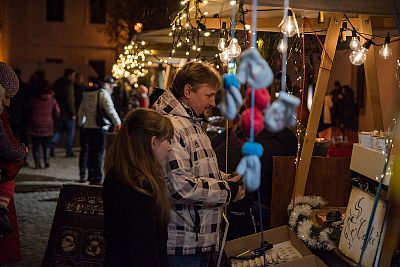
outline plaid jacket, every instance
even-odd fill
[[[220,172],[218,167],[217,158],[210,141],[200,124],[201,119],[195,117],[191,108],[176,99],[170,91],[166,91],[153,106],[157,111],[169,117],[173,123],[175,134],[171,142],[172,151],[168,155],[166,162],[162,162],[163,170],[166,175],[165,182],[171,198],[172,206],[170,221],[168,228],[168,255],[187,255],[198,254],[218,248],[219,238],[219,229],[222,218],[223,206],[230,202],[237,194],[237,187],[225,181],[227,174]]]

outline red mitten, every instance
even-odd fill
[[[254,107],[260,111],[262,112],[269,104],[271,98],[269,93],[267,89],[265,88],[261,88],[263,89],[259,89],[255,90],[255,100]],[[251,105],[251,88],[248,88],[247,90],[246,99],[246,103],[247,107],[250,107]]]
[[[247,108],[241,115],[241,124],[242,128],[247,136],[250,136],[251,120],[251,108]],[[263,116],[262,112],[257,109],[254,109],[254,136],[256,136],[263,130],[264,126]]]

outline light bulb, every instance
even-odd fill
[[[350,60],[352,64],[358,66],[363,64],[366,60],[366,52],[368,51],[365,47],[361,47],[361,48],[355,51],[352,51],[352,52],[349,57]]]
[[[360,47],[360,42],[357,36],[357,34],[356,30],[353,30],[352,33],[352,38],[349,45],[352,50],[358,50]]]
[[[366,60],[366,54],[368,51],[368,50],[372,43],[372,40],[368,40],[361,48],[355,51],[352,51],[352,52],[349,57],[350,60],[353,65],[357,65],[358,66],[363,64]]]
[[[205,33],[204,31],[204,36],[206,37],[210,36],[210,32],[206,31]]]
[[[234,0],[232,0],[229,2],[231,6],[235,5],[236,3],[236,1]]]
[[[385,42],[383,46],[379,51],[379,56],[384,59],[388,59],[392,54],[392,49],[390,47],[390,38],[389,33],[385,39]]]
[[[384,44],[382,48],[379,51],[379,56],[384,59],[388,59],[392,54],[392,49],[391,49],[389,44]]]
[[[227,49],[228,50],[228,54],[230,58],[235,58],[239,56],[240,56],[241,50],[241,48],[239,44],[238,45],[238,40],[236,38],[232,38]]]
[[[291,37],[295,35],[297,30],[296,27],[296,21],[291,10],[288,10],[288,15],[286,18],[281,26],[281,32],[289,37]]]
[[[360,47],[360,42],[358,38],[359,37],[352,37],[352,38],[349,45],[352,50],[358,50]]]
[[[224,50],[226,46],[226,42],[225,38],[221,37],[220,37],[217,47],[220,51],[223,51]]]
[[[282,38],[278,44],[277,49],[280,53],[282,53],[286,52],[288,47],[286,43],[285,43],[283,39]]]
[[[188,56],[189,56],[190,52],[188,50],[185,54]]]
[[[224,63],[228,63],[230,61],[229,52],[228,54],[228,50],[227,48],[225,49],[220,53],[219,54],[220,60]]]

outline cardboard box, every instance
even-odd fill
[[[287,226],[283,226],[275,228],[263,232],[264,240],[272,244],[277,244],[289,241],[295,249],[296,249],[304,256],[298,259],[279,264],[273,266],[286,267],[294,266],[297,267],[323,267],[327,266],[324,262],[314,255],[302,241],[298,239],[295,233],[290,230]],[[228,257],[236,256],[246,251],[258,248],[261,244],[261,240],[260,233],[255,234],[226,242],[224,249],[225,252]]]

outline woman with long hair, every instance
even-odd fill
[[[128,113],[120,131],[117,135],[113,145],[107,153],[104,167],[106,175],[103,188],[104,214],[104,232],[106,243],[106,266],[167,266],[167,227],[169,219],[170,209],[169,199],[166,193],[160,162],[164,160],[170,148],[170,144],[174,131],[170,120],[153,110],[149,109],[138,109]]]

